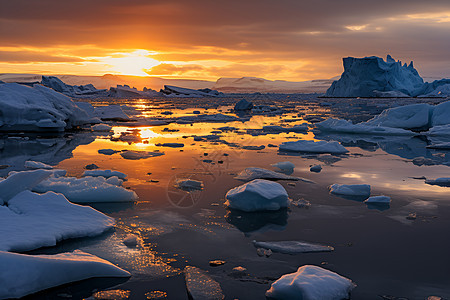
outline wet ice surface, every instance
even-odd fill
[[[449,137],[403,136],[399,137],[324,133],[316,135],[312,132],[255,132],[265,126],[292,127],[306,122],[310,124],[330,117],[366,121],[386,108],[397,104],[388,99],[321,99],[306,95],[300,96],[252,95],[247,98],[259,107],[256,114],[235,114],[229,111],[239,99],[198,99],[117,100],[113,104],[128,105],[137,116],[144,117],[161,126],[150,126],[150,122],[106,122],[113,127],[111,134],[99,132],[76,132],[58,136],[32,136],[21,133],[0,139],[0,175],[5,177],[10,170],[25,170],[24,161],[37,161],[68,171],[68,176],[80,178],[85,171],[84,166],[94,163],[101,169],[123,172],[128,175],[123,186],[136,192],[140,199],[134,203],[98,203],[90,205],[117,220],[116,230],[97,237],[65,241],[55,247],[37,250],[33,254],[51,254],[78,249],[105,259],[130,272],[133,276],[126,282],[109,279],[85,281],[33,295],[34,299],[42,299],[60,294],[70,294],[75,299],[88,297],[99,291],[111,289],[129,291],[128,299],[145,299],[146,294],[159,291],[170,299],[188,299],[183,272],[186,266],[194,266],[204,271],[220,285],[226,299],[263,299],[272,282],[286,274],[295,272],[302,265],[317,265],[351,279],[358,285],[352,292],[353,299],[380,299],[379,295],[423,299],[431,295],[449,298],[450,241],[446,238],[450,232],[450,187],[426,184],[423,179],[449,178],[450,151],[443,149],[426,148],[430,145],[450,142]],[[295,167],[291,176],[308,179],[314,182],[279,180],[292,200],[307,200],[311,206],[295,206],[277,211],[251,213],[228,209],[223,205],[227,191],[244,183],[234,178],[245,168],[256,167],[280,172],[273,164],[289,160]],[[335,184],[371,184],[371,195],[385,195],[391,198],[390,208],[383,210],[371,209],[363,203],[328,193],[328,186]],[[334,252],[304,253],[293,255],[274,253],[268,257],[257,255],[252,240],[271,242],[284,241],[305,241],[332,246]],[[338,141],[350,152],[343,154],[281,152],[274,146],[299,140]],[[179,180],[195,180],[203,183],[203,188],[183,190],[177,187]],[[394,100],[401,105],[411,101],[431,103],[442,101],[438,99]],[[135,237],[136,246],[129,247],[123,243],[131,235]],[[227,263],[213,268],[209,265],[210,260],[223,260]],[[182,148],[155,146],[164,143],[185,144]],[[203,119],[209,121],[189,123],[200,115],[214,115]],[[321,164],[321,173],[310,172],[310,166]],[[101,99],[91,101],[94,106],[109,104]],[[109,155],[99,154],[100,149],[111,149]],[[236,267],[246,268],[243,272],[234,271]],[[137,123],[148,125],[136,128]]]

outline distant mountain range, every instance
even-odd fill
[[[212,81],[183,79],[170,79],[155,77],[145,77],[107,74],[102,76],[57,75],[56,76],[68,85],[81,85],[92,84],[98,89],[108,89],[115,86],[127,84],[141,90],[145,87],[153,89],[158,91],[167,85],[196,89],[208,88],[220,91],[226,93],[251,93],[255,92],[268,93],[324,93],[331,84],[334,79],[314,80],[298,82],[294,82],[278,80],[273,81],[262,78],[251,77],[233,78],[219,78],[216,82]],[[0,75],[0,80],[6,82],[33,82],[41,81],[43,75],[35,74],[21,74],[5,73]]]

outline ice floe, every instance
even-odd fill
[[[351,280],[333,272],[317,266],[309,265],[305,265],[298,268],[297,272],[284,275],[273,283],[265,295],[271,299],[294,300],[307,300],[328,299],[333,300],[348,299],[351,291],[356,286]]]
[[[95,116],[103,120],[127,121],[129,121],[130,117],[125,113],[120,105],[109,105],[107,106],[100,106],[95,108],[94,112]]]
[[[234,110],[237,111],[248,111],[252,109],[253,107],[253,103],[244,99],[242,99],[236,103],[234,107]]]
[[[389,205],[391,201],[391,198],[387,196],[371,196],[373,197],[369,197],[366,201],[365,199],[364,203],[369,204],[374,204]]]
[[[282,253],[287,254],[293,254],[315,252],[329,252],[334,250],[334,248],[330,246],[300,241],[279,241],[269,242],[257,241],[253,240],[253,245],[258,248],[270,249],[274,252]]]
[[[184,147],[184,144],[182,143],[158,143],[156,144],[155,145],[155,146],[160,147],[165,147],[180,148]]]
[[[317,173],[321,172],[322,168],[322,166],[320,165],[314,165],[310,167],[310,171],[313,172]]]
[[[27,255],[0,251],[0,283],[0,299],[13,298],[19,298],[43,290],[65,284],[86,279],[98,277],[131,277],[130,273],[96,256],[77,250],[70,252],[51,255]]]
[[[445,142],[443,143],[439,143],[425,146],[427,147],[425,148],[433,149],[450,150],[450,142]],[[449,130],[450,131],[450,128],[449,126]],[[449,134],[450,134],[450,132],[449,131]]]
[[[174,86],[168,85],[164,85],[164,89],[161,89],[160,92],[161,93],[167,97],[216,97],[224,95],[216,90],[212,90],[208,88],[196,90],[194,89],[185,88]]]
[[[277,168],[282,172],[288,175],[292,174],[295,168],[295,166],[292,162],[286,161],[282,161],[284,162],[280,162],[270,165]]]
[[[25,161],[24,166],[29,169],[53,169],[53,167],[47,164],[41,162],[33,161]]]
[[[99,154],[110,155],[120,152],[120,151],[115,150],[111,149],[102,149],[98,150],[98,152]]]
[[[112,202],[131,202],[137,200],[138,197],[134,191],[126,189],[120,186],[122,182],[111,176],[112,180],[100,176],[98,177],[89,177],[78,178],[72,177],[51,177],[41,182],[33,188],[33,191],[41,193],[51,191],[63,194],[70,202],[81,203]]]
[[[54,246],[58,242],[65,239],[85,237],[98,235],[113,227],[115,223],[114,219],[109,217],[90,207],[77,205],[69,202],[63,195],[50,192],[43,194],[38,194],[28,191],[22,191],[8,201],[8,206],[0,206],[0,245],[0,251],[27,251],[43,247]]]
[[[278,146],[280,151],[295,152],[323,153],[339,154],[343,154],[349,152],[347,149],[338,142],[334,141],[330,142],[324,141],[319,141],[300,140],[293,142],[285,142]]]
[[[313,182],[307,179],[291,176],[270,170],[269,170],[262,168],[253,167],[249,167],[240,172],[236,177],[233,178],[244,181],[251,181],[255,179],[279,180],[292,180],[297,181],[299,180],[311,183],[313,183]]]
[[[278,210],[281,208],[290,206],[287,192],[281,184],[271,181],[260,179],[256,179],[254,180],[232,189],[228,191],[225,197],[226,199],[225,205],[230,208],[237,209],[248,212],[254,211],[273,210]]]
[[[97,124],[93,126],[90,128],[94,131],[103,132],[110,132],[112,130],[112,126],[110,126],[106,124]]]
[[[369,197],[371,192],[371,188],[370,185],[366,184],[344,185],[346,184],[334,184],[330,186],[330,193],[338,195],[340,195],[362,197],[368,198]]]
[[[94,169],[96,170],[89,170],[85,171],[82,175],[84,177],[88,176],[95,177],[101,176],[102,177],[108,178],[114,176],[115,176],[121,179],[125,179],[127,176],[127,175],[123,173],[118,171],[108,170]]]
[[[80,108],[68,97],[51,89],[38,84],[31,87],[14,83],[5,83],[0,85],[0,131],[62,131],[76,127],[91,122],[91,119],[85,111]]]
[[[425,180],[425,183],[431,185],[436,185],[446,187],[450,187],[450,177],[440,177],[442,178],[430,179]]]
[[[363,124],[375,126],[409,129],[422,128],[429,128],[430,116],[432,112],[432,106],[424,103],[420,103],[418,104],[414,104],[402,106],[391,108],[385,110],[380,114]]]
[[[175,184],[177,188],[188,191],[197,190],[202,190],[204,186],[203,182],[201,181],[190,179],[178,179]]]
[[[411,131],[402,129],[376,125],[370,125],[367,123],[362,123],[354,124],[350,121],[339,119],[330,118],[326,120],[321,122],[315,123],[315,128],[321,132],[334,132],[354,134],[362,134],[383,136],[384,135],[399,135],[412,136],[416,134]]]
[[[186,283],[186,287],[188,291],[190,297],[194,300],[221,300],[225,298],[221,289],[220,284],[213,279],[204,271],[196,267],[190,266],[186,266],[184,270],[184,275]]]
[[[164,152],[156,152],[138,151],[134,151],[129,150],[125,151],[120,153],[120,154],[124,159],[135,160],[144,159],[152,157],[156,157],[161,156],[165,154]]]

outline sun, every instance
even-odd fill
[[[151,52],[146,50],[134,50],[136,51],[125,53],[115,53],[113,56],[102,59],[103,62],[107,64],[110,69],[109,71],[113,73],[124,75],[145,76],[149,75],[143,70],[149,69],[161,63],[159,61],[154,59],[148,56],[155,54]]]

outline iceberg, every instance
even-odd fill
[[[0,251],[0,283],[0,299],[13,298],[19,298],[43,290],[76,281],[97,277],[131,277],[130,273],[96,256],[77,250],[70,252],[53,255],[27,255]]]
[[[80,108],[68,97],[51,89],[38,84],[31,87],[14,83],[5,83],[0,85],[0,131],[24,131],[39,132],[44,131],[55,132],[62,131],[80,126],[84,124],[91,123],[91,119],[85,111]]]
[[[298,241],[286,241],[266,242],[258,241],[253,240],[253,244],[256,248],[260,248],[269,249],[274,252],[282,253],[287,254],[294,254],[316,252],[329,252],[334,250],[334,247],[324,245]]]
[[[387,127],[409,129],[415,129],[428,128],[430,121],[430,117],[433,111],[433,107],[427,104],[421,103],[419,104],[414,104],[397,107],[384,110],[382,113],[370,120],[362,124],[366,125]]]
[[[351,134],[360,134],[380,136],[391,136],[389,135],[397,136],[395,135],[404,136],[412,136],[416,134],[412,131],[399,128],[394,128],[366,123],[362,123],[354,124],[350,121],[339,119],[330,118],[326,120],[315,124],[316,129],[321,132],[335,132]]]
[[[279,145],[279,150],[289,152],[298,152],[319,153],[342,154],[350,152],[338,142],[334,141],[332,142],[322,141],[318,141],[300,140],[293,142],[285,142]]]
[[[225,205],[230,208],[241,210],[246,212],[270,210],[278,210],[281,208],[290,206],[287,192],[281,184],[271,181],[260,179],[256,179],[252,181],[232,189],[228,191],[225,197],[226,199]]]
[[[78,97],[95,96],[99,97],[100,96],[106,96],[106,89],[99,90],[95,88],[92,84],[82,85],[76,85],[72,86],[65,83],[57,77],[53,76],[42,76],[41,84],[58,92],[71,97]]]
[[[96,236],[113,227],[115,223],[114,219],[105,215],[90,207],[77,205],[69,202],[63,195],[50,192],[43,194],[38,194],[28,191],[22,191],[8,201],[8,206],[0,206],[0,251],[14,251],[19,252],[28,251],[43,247],[54,246],[58,242],[65,239]]]
[[[317,266],[311,265],[305,265],[298,268],[297,272],[284,275],[273,283],[270,288],[266,293],[266,297],[272,299],[307,300],[328,299],[333,300],[348,299],[351,291],[356,286],[351,280],[333,272]]]
[[[147,98],[161,96],[161,93],[151,89],[143,88],[143,91],[140,91],[133,87],[133,88],[127,85],[118,85],[115,87],[110,87],[108,94],[109,97],[120,98]]]

